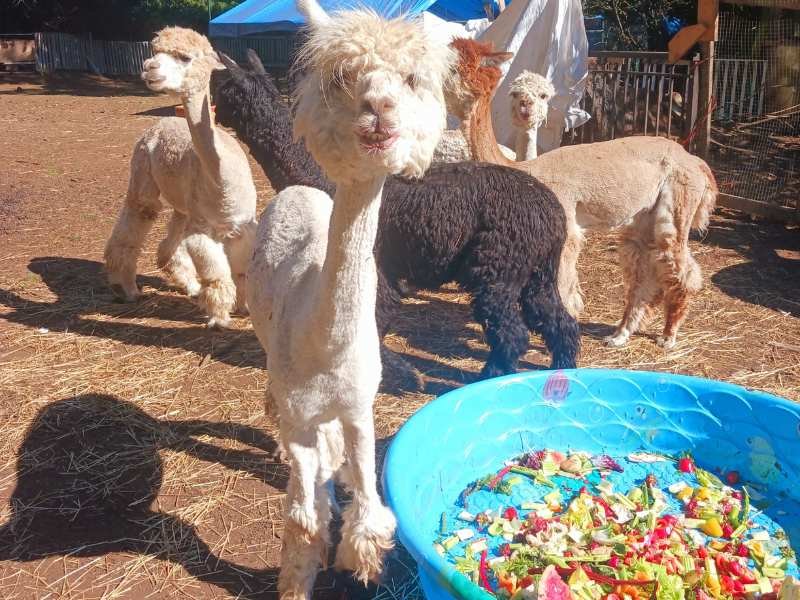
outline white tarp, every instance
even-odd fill
[[[585,88],[588,71],[588,43],[584,25],[581,0],[514,0],[492,23],[469,22],[469,29],[462,27],[463,35],[492,43],[496,51],[514,52],[514,58],[502,66],[503,76],[493,102],[493,122],[498,142],[514,148],[514,131],[510,116],[508,91],[513,80],[525,69],[547,77],[555,87],[556,94],[551,103],[547,122],[538,132],[539,152],[545,152],[559,146],[565,128],[572,129],[586,122],[590,116],[578,107]],[[445,22],[428,13],[423,13],[426,26],[432,32],[439,30],[444,36],[457,37],[460,25]]]

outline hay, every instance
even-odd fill
[[[168,288],[154,268],[156,243],[163,235],[166,215],[158,222],[139,265],[146,298],[135,305],[116,305],[106,288],[98,260],[116,212],[108,209],[107,189],[87,203],[93,226],[60,224],[56,233],[36,219],[4,237],[0,257],[0,499],[0,598],[109,598],[257,598],[274,597],[282,531],[281,506],[288,469],[273,459],[277,425],[264,409],[264,356],[246,319],[235,319],[232,331],[210,332],[203,327],[203,314],[184,297]],[[590,235],[580,266],[586,300],[581,367],[649,369],[723,379],[800,400],[800,292],[798,231],[741,220],[724,213],[715,217],[704,242],[691,242],[707,284],[692,303],[676,347],[666,353],[653,343],[661,325],[659,317],[622,349],[605,348],[600,339],[620,317],[622,290],[612,236]],[[379,395],[374,408],[381,454],[398,428],[433,396],[473,380],[488,353],[479,328],[472,320],[468,296],[452,286],[407,298],[388,344],[424,373],[425,391]],[[413,559],[399,549],[382,587],[362,591],[345,576],[319,578],[317,598],[420,599]],[[142,119],[127,125],[128,108],[115,108],[118,98],[93,98],[83,123],[75,112],[69,136],[88,140],[97,127],[96,110],[116,111],[114,142],[127,149],[143,126]],[[29,181],[26,197],[43,197],[58,220],[67,215],[57,182],[47,181],[43,164]],[[521,369],[543,368],[548,362],[541,340],[534,337]],[[125,189],[125,163],[108,177],[111,198],[120,198]],[[105,176],[98,170],[72,175],[85,184]],[[272,193],[255,166],[262,205]],[[169,100],[139,97],[137,111]],[[72,155],[65,151],[58,168],[68,171]],[[41,105],[50,110],[65,97],[56,96]],[[12,522],[14,545],[3,545]],[[18,140],[23,133],[11,131],[6,139]]]

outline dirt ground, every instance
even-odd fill
[[[130,151],[137,136],[160,116],[172,113],[172,100],[148,93],[138,82],[113,82],[76,75],[43,81],[25,75],[0,75],[0,304],[0,598],[274,598],[282,530],[281,503],[288,469],[273,459],[276,425],[264,412],[265,359],[246,318],[239,318],[229,332],[206,331],[200,311],[166,284],[155,268],[155,246],[164,233],[166,211],[150,236],[138,270],[147,296],[135,305],[115,304],[102,276],[102,251],[126,191]],[[691,245],[706,277],[706,287],[693,301],[677,347],[665,354],[652,341],[661,323],[658,319],[624,349],[608,349],[600,341],[620,315],[622,290],[613,236],[591,235],[580,265],[587,299],[580,366],[663,370],[718,378],[800,400],[800,231],[720,212],[705,236]],[[405,355],[424,375],[424,391],[408,390],[389,373],[374,410],[380,453],[406,419],[434,396],[473,379],[487,353],[478,327],[471,319],[467,296],[453,288],[421,293],[407,300],[389,346]],[[417,598],[412,560],[401,549],[396,552],[383,587],[364,590],[328,570],[318,578],[316,598]],[[548,363],[540,340],[533,338],[522,368],[539,368]],[[252,163],[262,207],[273,193],[256,163]]]

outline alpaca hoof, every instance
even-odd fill
[[[656,339],[656,344],[663,349],[668,350],[672,348],[676,345],[676,341],[675,337],[658,336]]]
[[[201,284],[197,281],[193,281],[187,283],[185,287],[185,292],[188,297],[193,299],[197,299],[199,295],[201,290]]]
[[[271,456],[272,460],[283,463],[288,464],[289,462],[289,456],[284,447],[282,442],[279,441],[275,449],[272,451]]]
[[[629,335],[622,333],[618,333],[616,334],[610,335],[604,338],[605,344],[610,347],[623,347],[628,343],[629,339]]]
[[[337,569],[353,571],[354,578],[365,585],[369,582],[379,583],[386,554],[394,548],[394,534],[396,527],[396,521],[392,512],[381,504],[368,510],[358,521],[354,517],[353,504],[345,511],[342,532],[342,539],[337,550],[335,565]]]
[[[134,287],[135,291],[127,291],[121,284],[115,283],[110,286],[111,289],[116,301],[125,303],[136,302],[141,296],[141,291],[138,287]]]
[[[549,370],[573,369],[577,367],[576,360],[573,358],[563,358],[555,359],[554,357]]]
[[[224,316],[220,317],[210,317],[207,322],[207,328],[211,329],[220,330],[226,329],[230,326],[231,320],[229,316]]]
[[[490,365],[488,362],[483,368],[478,376],[477,380],[483,380],[506,375],[515,371],[507,371],[502,369],[496,365]]]

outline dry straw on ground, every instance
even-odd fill
[[[0,172],[0,205],[15,207],[0,213],[12,225],[0,234],[0,598],[273,598],[279,561],[281,507],[287,468],[274,458],[276,428],[262,401],[266,380],[263,354],[245,318],[237,319],[232,331],[210,332],[202,327],[202,313],[164,283],[155,269],[154,251],[166,219],[156,225],[139,266],[146,299],[134,305],[116,305],[105,286],[99,260],[126,186],[128,157],[134,138],[156,117],[170,112],[168,99],[140,93],[138,85],[54,81],[44,86],[17,80],[0,86],[0,148],[13,166]],[[613,236],[591,235],[580,265],[587,301],[580,366],[658,370],[718,378],[800,400],[800,230],[746,220],[724,211],[716,216],[706,237],[691,244],[706,277],[706,286],[693,302],[677,347],[666,353],[654,344],[658,320],[622,349],[605,348],[600,341],[620,315],[622,291]],[[425,390],[410,391],[390,373],[374,410],[381,451],[408,416],[435,396],[473,379],[485,358],[486,348],[463,293],[448,286],[436,292],[422,291],[406,301],[388,345],[408,358],[425,375]],[[345,578],[324,574],[318,583],[317,598],[419,599],[412,559],[399,550],[383,587],[362,591]],[[548,363],[540,340],[533,338],[522,369],[540,368]],[[254,163],[262,205],[273,194]]]

